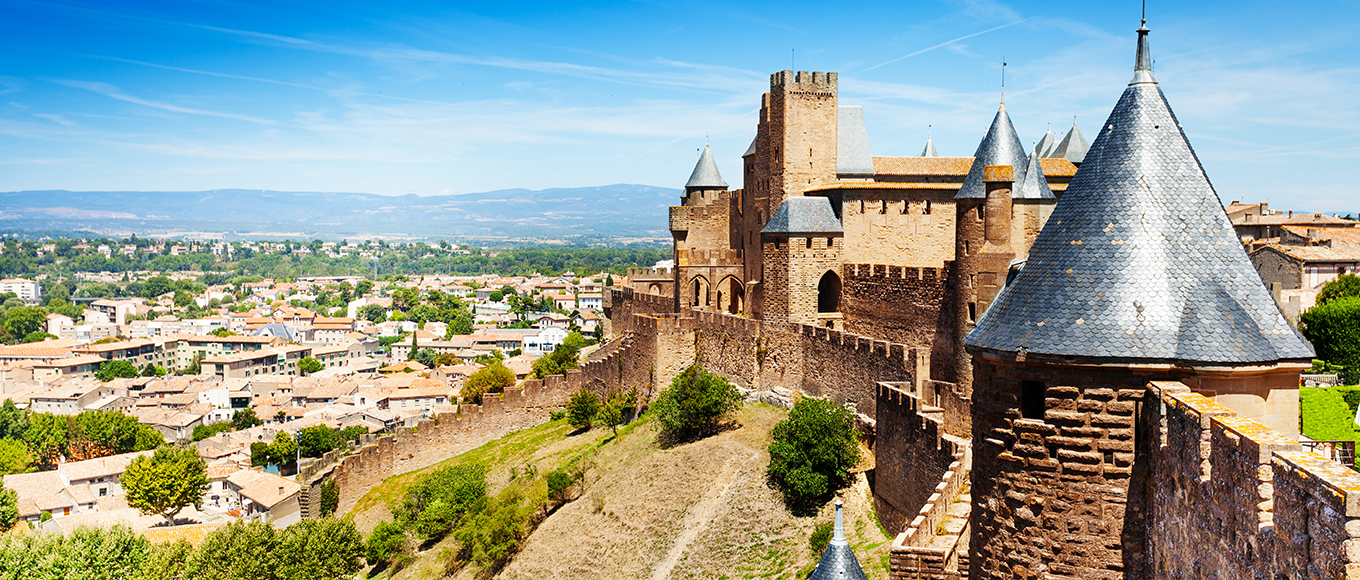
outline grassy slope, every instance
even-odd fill
[[[616,439],[606,428],[575,435],[561,420],[520,431],[417,473],[452,464],[475,461],[487,463],[493,493],[509,483],[512,471],[533,463],[541,474],[580,456],[591,465],[581,496],[550,515],[524,543],[522,551],[496,577],[508,579],[553,578],[796,578],[816,562],[806,543],[815,525],[833,517],[830,504],[815,518],[793,518],[783,506],[778,494],[764,483],[771,429],[786,411],[763,405],[748,405],[736,416],[740,427],[697,442],[663,450],[655,444],[656,430],[646,419],[621,429]],[[841,496],[845,502],[847,535],[870,579],[886,579],[889,539],[873,520],[872,498],[862,475]],[[363,498],[353,513],[365,531],[389,515],[387,502],[397,502],[415,478],[415,473],[393,476]],[[425,551],[413,564],[396,575],[396,580],[438,579],[442,574],[438,555],[450,540]],[[473,579],[465,569],[452,577]]]

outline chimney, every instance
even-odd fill
[[[1292,210],[1289,210],[1288,213],[1288,217],[1292,218],[1292,214],[1293,214]]]
[[[1270,211],[1268,209],[1268,202],[1261,202],[1260,205],[1260,215],[1263,216],[1270,215]]]
[[[278,486],[278,492],[281,496],[284,492],[284,486]]]

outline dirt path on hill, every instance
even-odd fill
[[[664,580],[669,577],[672,571],[689,548],[691,543],[705,530],[716,515],[721,502],[730,500],[730,494],[738,480],[744,473],[735,470],[731,460],[723,466],[722,473],[733,473],[723,485],[723,478],[716,477],[714,482],[719,484],[708,497],[702,500],[687,514],[684,524],[684,531],[679,535],[666,556],[653,570],[650,580]],[[749,464],[758,458],[760,454],[752,454],[744,463]]]

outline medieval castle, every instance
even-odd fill
[[[1360,578],[1360,475],[1299,448],[1298,378],[1314,351],[1281,313],[1244,251],[1205,173],[1152,73],[1147,26],[1139,27],[1133,79],[1088,148],[1076,128],[1059,144],[1049,134],[1028,156],[1002,105],[972,158],[937,157],[929,144],[921,157],[873,157],[861,108],[838,105],[836,73],[781,71],[762,99],[757,135],[744,156],[743,189],[729,190],[706,147],[670,217],[676,262],[672,272],[637,271],[606,295],[618,365],[583,381],[601,390],[611,384],[663,385],[688,364],[700,364],[768,400],[782,401],[794,390],[854,406],[873,445],[875,465],[870,477],[880,521],[895,535],[891,564],[893,578]],[[949,517],[966,519],[964,527],[943,525]]]

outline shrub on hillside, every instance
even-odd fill
[[[1355,384],[1360,376],[1360,331],[1360,297],[1341,297],[1326,303],[1321,303],[1305,312],[1301,316],[1301,330],[1306,338],[1313,344],[1319,358],[1330,363],[1341,365],[1345,367],[1342,378],[1346,384]]]
[[[604,399],[603,405],[597,415],[597,423],[607,426],[617,435],[617,427],[626,423],[632,419],[636,411],[638,395],[636,390],[625,391],[621,390],[616,390],[609,393]]]
[[[599,398],[583,386],[571,395],[566,405],[568,423],[576,429],[588,429],[592,424],[601,407]]]
[[[852,414],[845,408],[830,401],[804,397],[796,403],[786,419],[778,423],[773,430],[773,441],[769,448],[770,460],[767,471],[770,482],[783,493],[786,502],[793,511],[801,513],[812,511],[849,480],[849,470],[860,460]]]
[[[458,558],[482,574],[493,573],[501,568],[518,549],[526,535],[526,527],[531,515],[539,508],[533,501],[526,503],[517,489],[511,488],[496,498],[485,498],[480,508],[469,514],[453,534],[459,545]]]
[[[662,439],[674,442],[687,441],[716,432],[724,418],[741,406],[742,398],[736,387],[723,377],[709,373],[697,366],[691,366],[672,380],[671,385],[660,394],[651,408],[661,428]]]
[[[398,522],[383,521],[376,526],[369,538],[367,545],[366,559],[369,565],[376,566],[382,565],[396,567],[402,566],[409,560],[411,551],[408,537],[404,529]]]
[[[437,540],[447,535],[469,510],[475,507],[486,497],[487,489],[486,476],[487,468],[479,464],[463,464],[443,468],[430,473],[409,488],[403,503],[394,510],[394,518],[417,537],[427,540]]]

